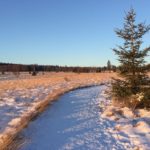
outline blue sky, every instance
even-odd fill
[[[111,49],[122,42],[120,40],[114,33],[114,29],[122,27],[123,23],[123,18],[125,15],[125,11],[128,11],[132,7],[137,11],[137,22],[141,22],[146,21],[146,24],[150,24],[150,13],[149,8],[150,4],[150,0],[0,0],[0,62],[5,62],[29,64],[35,63],[42,64],[60,65],[77,66],[101,66],[106,65],[108,58],[113,64],[117,64],[116,57]],[[144,46],[150,46],[150,33],[144,36]],[[149,62],[150,58],[146,58]]]

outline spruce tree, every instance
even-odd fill
[[[122,46],[116,46],[118,47],[113,49],[113,50],[118,57],[118,61],[120,62],[120,70],[119,74],[121,75],[121,79],[114,79],[114,81],[112,84],[112,91],[114,98],[119,100],[119,99],[123,98],[127,100],[130,97],[137,94],[142,93],[144,94],[144,98],[148,100],[150,97],[145,94],[150,92],[146,92],[150,89],[150,83],[149,79],[147,75],[147,69],[146,64],[145,57],[148,56],[148,52],[150,51],[150,47],[142,48],[141,47],[143,41],[142,40],[143,35],[145,35],[150,29],[150,25],[146,26],[145,23],[142,23],[136,24],[135,20],[136,18],[136,14],[134,10],[135,9],[131,9],[126,15],[123,29],[116,29],[115,31],[118,36],[124,40],[124,42]]]
[[[108,60],[107,65],[107,69],[110,73],[111,69],[111,64],[110,60]]]

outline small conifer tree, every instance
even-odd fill
[[[150,105],[150,97],[145,94],[150,92],[150,82],[149,79],[147,75],[147,69],[145,59],[146,56],[148,56],[148,52],[150,51],[150,47],[145,48],[143,49],[141,48],[142,40],[143,35],[144,35],[150,30],[150,26],[147,26],[143,23],[136,24],[135,20],[136,14],[134,10],[135,9],[131,9],[126,15],[123,29],[116,29],[115,31],[118,36],[124,40],[123,46],[116,46],[118,47],[113,49],[113,50],[118,57],[120,59],[118,59],[120,63],[120,70],[119,74],[121,75],[121,79],[114,79],[114,81],[112,84],[112,92],[115,100],[116,99],[121,100],[123,97],[125,100],[129,100],[128,98],[133,96],[139,94],[143,93],[143,101],[144,99],[148,100],[149,98],[149,107]]]
[[[112,68],[110,60],[108,60],[107,65],[107,69],[110,73],[111,70],[111,66]]]

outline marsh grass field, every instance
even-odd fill
[[[30,75],[27,75],[23,74],[18,77],[14,77],[12,78],[10,77],[6,80],[1,80],[0,83],[0,118],[2,118],[0,121],[0,143],[1,149],[6,145],[11,142],[11,141],[22,128],[27,125],[29,121],[39,113],[44,110],[47,105],[52,101],[56,99],[60,95],[64,93],[77,88],[95,85],[97,85],[110,81],[112,77],[118,76],[114,73],[62,73],[53,73],[55,72],[51,73],[40,74],[34,77]]]

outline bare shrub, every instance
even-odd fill
[[[71,80],[67,77],[64,77],[64,79],[67,83],[68,82]]]

